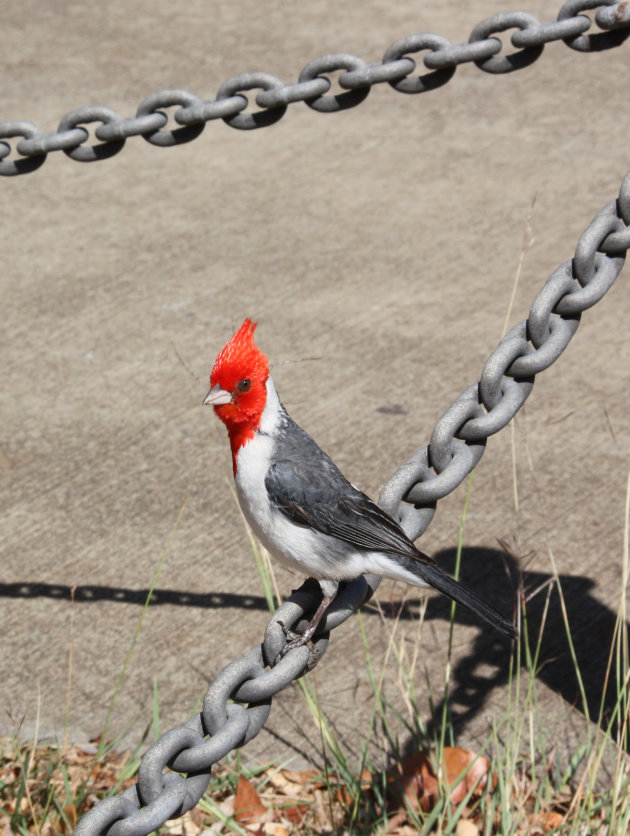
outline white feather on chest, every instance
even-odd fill
[[[257,537],[273,556],[289,567],[303,574],[317,578],[343,579],[357,576],[365,571],[365,555],[354,552],[335,538],[296,524],[271,504],[264,480],[273,460],[276,444],[281,443],[283,411],[272,381],[267,379],[267,402],[262,416],[259,432],[238,451],[235,482],[238,501],[246,519]]]

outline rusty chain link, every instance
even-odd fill
[[[297,82],[286,83],[266,72],[245,72],[222,83],[215,99],[206,101],[185,90],[162,90],[142,100],[134,117],[125,117],[105,106],[86,106],[73,110],[62,118],[56,131],[46,133],[28,121],[7,121],[0,124],[0,175],[11,176],[34,171],[43,164],[48,153],[61,150],[74,160],[88,162],[108,158],[121,151],[127,138],[139,135],[154,145],[166,147],[191,141],[201,134],[207,122],[220,119],[235,129],[250,130],[271,125],[283,117],[289,104],[304,102],[312,109],[327,113],[357,106],[367,97],[373,84],[387,83],[398,92],[417,94],[440,87],[451,79],[458,65],[471,62],[486,73],[502,74],[526,67],[538,59],[547,43],[560,40],[576,51],[590,52],[617,47],[630,35],[630,2],[610,0],[565,0],[555,21],[542,23],[530,14],[518,11],[498,13],[480,22],[472,31],[467,42],[454,44],[444,37],[433,34],[416,34],[398,40],[386,50],[381,62],[369,64],[359,57],[345,53],[324,55],[309,62],[301,71]],[[514,29],[509,41],[516,51],[502,55],[503,44],[496,34]],[[416,63],[410,55],[427,50],[422,62],[430,72],[414,75]],[[330,95],[331,81],[325,76],[340,71],[339,84],[343,92]],[[99,142],[89,146],[86,124],[99,123],[94,132]],[[174,119],[180,128],[165,128],[168,118],[164,110],[175,106]],[[246,91],[257,91],[254,99],[259,111],[243,112],[249,107]],[[595,10],[594,21],[600,32],[588,32],[594,22],[581,12]],[[12,148],[7,139],[17,139],[15,150],[19,156],[10,159]]]

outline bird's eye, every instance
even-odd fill
[[[239,392],[248,392],[251,387],[251,379],[243,379],[238,382],[236,387]]]

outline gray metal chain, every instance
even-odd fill
[[[622,182],[618,199],[609,203],[596,215],[578,241],[574,256],[555,270],[533,302],[527,319],[511,329],[486,361],[479,382],[465,389],[437,422],[429,444],[409,459],[387,483],[378,502],[401,520],[406,531],[414,540],[430,523],[437,500],[451,492],[474,468],[484,452],[486,439],[509,423],[531,392],[536,374],[547,368],[562,354],[578,327],[582,311],[596,304],[607,292],[621,271],[630,242],[630,171]],[[272,697],[312,668],[326,651],[330,631],[344,622],[373,595],[381,579],[366,575],[343,587],[315,640],[316,654],[304,646],[290,651],[274,667],[272,663],[286,642],[284,627],[301,632],[322,597],[317,583],[308,581],[275,612],[267,626],[263,643],[223,669],[207,690],[202,711],[189,722],[164,734],[146,753],[140,766],[137,784],[118,797],[105,799],[83,817],[75,830],[76,836],[92,836],[107,832],[108,836],[145,836],[171,818],[181,816],[198,802],[208,786],[212,765],[256,736],[269,716]],[[167,768],[187,775],[164,773]]]
[[[415,453],[393,476],[382,491],[379,502],[390,514],[397,515],[408,535],[414,540],[424,532],[434,515],[436,502],[456,488],[474,468],[483,454],[487,438],[505,427],[516,414],[532,391],[535,376],[558,359],[577,330],[582,312],[596,303],[604,296],[621,271],[630,242],[630,172],[622,182],[618,199],[609,203],[599,212],[579,239],[573,259],[565,262],[555,270],[533,302],[527,319],[511,329],[486,361],[479,382],[464,390],[437,422],[428,445]]]
[[[233,750],[242,746],[258,734],[268,717],[273,696],[310,670],[326,651],[330,630],[342,624],[374,593],[381,579],[374,576],[364,576],[346,585],[341,591],[314,642],[315,654],[307,646],[292,650],[272,668],[273,661],[286,643],[285,628],[303,630],[308,624],[307,614],[314,611],[321,597],[318,585],[309,580],[277,609],[267,626],[263,643],[224,668],[209,686],[205,696],[202,711],[187,723],[164,734],[143,756],[137,783],[120,796],[105,799],[81,818],[74,836],[94,836],[105,832],[110,836],[145,836],[172,818],[179,817],[198,803],[209,783],[212,766]],[[163,774],[166,768],[186,773],[187,777],[172,773]]]
[[[229,79],[220,87],[215,99],[206,101],[185,90],[164,90],[150,95],[140,103],[135,116],[124,117],[106,106],[86,106],[73,110],[62,118],[56,131],[46,133],[28,121],[8,121],[0,124],[0,175],[11,176],[34,171],[43,164],[49,152],[62,150],[75,161],[88,162],[108,158],[121,151],[127,138],[139,135],[154,145],[166,147],[191,141],[201,134],[207,122],[220,119],[235,129],[250,130],[271,125],[283,117],[289,104],[304,102],[314,110],[327,113],[354,107],[362,102],[375,84],[387,83],[400,93],[417,94],[440,87],[451,79],[460,64],[473,62],[480,70],[497,75],[530,66],[541,54],[546,43],[561,40],[574,50],[592,52],[619,46],[630,34],[630,5],[612,0],[567,0],[562,6],[555,21],[541,23],[532,15],[519,11],[498,13],[482,21],[473,29],[467,42],[454,45],[444,37],[433,34],[416,34],[398,40],[385,51],[382,61],[371,64],[352,54],[328,54],[312,60],[301,70],[297,82],[287,83],[265,72],[247,72]],[[517,51],[501,55],[502,41],[494,35],[515,28],[509,41]],[[339,84],[344,92],[330,96],[331,81],[324,76],[340,71]],[[429,71],[415,76],[416,63],[410,55],[427,50],[422,62]],[[168,118],[164,110],[175,106],[174,120],[182,127],[166,130]],[[94,132],[100,143],[88,145],[89,133],[83,125],[99,122]],[[249,104],[245,92],[254,90],[258,111],[244,112]],[[593,22],[581,12],[595,9],[594,20],[601,31],[588,34]],[[12,146],[2,140],[16,139],[17,159],[8,159]]]

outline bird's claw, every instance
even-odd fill
[[[297,641],[302,638],[302,634],[297,633],[289,629],[283,622],[280,621],[278,622],[282,629],[287,639],[290,643]],[[287,643],[281,654],[283,655],[286,653],[289,648]]]
[[[310,670],[319,660],[322,655],[312,641],[312,633],[308,629],[302,634],[298,634],[286,627],[282,621],[277,622],[282,628],[288,641],[274,659],[274,665],[278,664],[281,659],[290,651],[302,646],[307,646],[311,654],[307,666]]]

